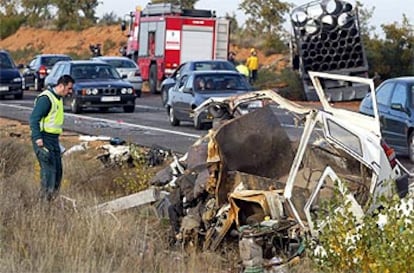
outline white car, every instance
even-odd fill
[[[141,96],[142,83],[142,79],[139,66],[132,60],[126,57],[114,56],[101,56],[99,57],[95,57],[91,59],[96,60],[100,60],[105,62],[113,66],[117,70],[120,75],[132,84],[135,90],[137,97]]]

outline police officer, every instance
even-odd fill
[[[41,184],[40,197],[44,200],[50,201],[56,197],[60,187],[62,176],[62,170],[61,151],[59,141],[59,136],[62,132],[64,119],[63,97],[71,93],[73,88],[74,80],[70,75],[63,75],[58,80],[57,85],[53,88],[49,88],[39,94],[35,100],[35,104],[29,120],[30,124],[32,142],[34,151],[41,167]]]

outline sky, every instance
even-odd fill
[[[370,24],[376,27],[376,32],[381,34],[380,24],[389,24],[395,22],[401,22],[403,14],[407,16],[411,24],[414,24],[414,0],[360,0],[367,9],[375,8],[372,18],[370,20]],[[195,7],[197,8],[215,10],[217,16],[223,16],[227,13],[231,14],[235,13],[238,21],[239,25],[243,24],[245,17],[242,11],[238,10],[238,7],[241,1],[239,0],[199,0]],[[112,12],[121,17],[127,14],[137,6],[145,7],[149,1],[145,0],[102,0],[100,5],[97,8],[97,16],[101,17],[103,14]],[[291,3],[295,6],[299,6],[309,2],[311,0],[282,0]],[[286,23],[285,27],[290,32],[290,24]],[[352,4],[355,0],[350,0]]]

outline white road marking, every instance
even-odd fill
[[[159,132],[178,135],[181,136],[193,138],[198,138],[202,136],[203,135],[193,134],[188,133],[172,130],[164,129],[156,127],[141,125],[134,124],[125,122],[120,123],[120,122],[113,120],[92,117],[79,115],[70,113],[65,113],[65,116],[69,116],[83,120],[97,121],[104,122],[109,124],[113,124],[118,126],[121,125],[128,127],[137,128],[145,130],[149,130]],[[13,107],[14,108],[28,110],[32,110],[32,108],[30,107],[18,105],[13,105],[0,103],[1,106]]]

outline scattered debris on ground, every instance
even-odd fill
[[[171,225],[171,246],[179,246],[188,251],[199,249],[206,251],[217,251],[225,243],[237,244],[245,272],[287,272],[289,265],[296,263],[303,257],[306,238],[317,239],[322,226],[330,219],[323,207],[324,202],[333,198],[336,191],[343,196],[353,215],[359,220],[381,206],[381,197],[389,198],[396,192],[400,198],[414,195],[413,187],[407,180],[412,175],[396,160],[394,152],[382,141],[378,117],[366,116],[349,110],[335,108],[324,99],[320,78],[335,76],[323,73],[309,73],[322,103],[320,108],[303,106],[285,99],[272,90],[258,91],[234,97],[210,99],[194,110],[194,116],[206,110],[214,119],[213,128],[190,147],[185,155],[181,156],[157,146],[147,149],[145,156],[139,155],[149,166],[165,166],[150,181],[151,186],[145,190],[102,203],[87,210],[113,214],[120,211],[144,205],[152,205],[160,218],[168,218]],[[137,146],[116,138],[90,137],[94,145],[85,136],[77,139],[77,144],[67,148],[66,155],[94,147],[99,152],[95,158],[106,166],[132,164]],[[296,138],[289,136],[275,114],[275,110],[282,111],[293,120],[302,133]],[[247,113],[238,110],[241,105],[260,100],[264,106]],[[355,80],[373,87],[372,80],[336,75],[341,80]],[[19,130],[13,130],[16,137],[29,134]]]

